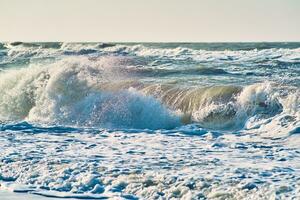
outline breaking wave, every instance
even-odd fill
[[[140,82],[136,71],[140,62],[126,57],[110,57],[93,58],[87,57],[71,57],[43,66],[32,66],[27,68],[6,70],[0,73],[0,89],[2,93],[0,97],[0,121],[27,121],[36,123],[91,127],[116,128],[161,129],[171,129],[187,124],[196,123],[207,129],[222,130],[228,130],[249,129],[270,126],[263,122],[270,120],[279,124],[284,122],[290,127],[289,132],[293,131],[299,124],[299,91],[294,89],[287,90],[274,83],[268,82],[257,83],[246,86],[223,85],[207,86],[198,85],[190,86],[183,86],[175,84]]]

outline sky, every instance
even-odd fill
[[[51,41],[80,42],[195,42],[242,42],[265,41],[300,41],[300,0],[0,0],[0,41],[22,41],[26,42]]]

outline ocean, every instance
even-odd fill
[[[28,193],[48,197],[94,199],[278,199],[300,199],[300,43],[59,43],[29,43],[0,43],[0,189],[16,192]]]

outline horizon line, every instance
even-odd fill
[[[31,41],[13,40],[9,40],[11,41],[0,41],[0,43],[14,43],[18,42],[25,43],[300,43],[300,39],[299,41],[288,40],[276,41],[233,41],[117,41],[119,40],[113,41],[102,41],[90,40],[82,41],[84,40],[72,41],[54,41],[56,40],[51,41],[47,40]]]

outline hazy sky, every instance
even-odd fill
[[[0,41],[121,41],[184,41],[189,42],[232,41],[300,41],[300,0],[0,0]]]

